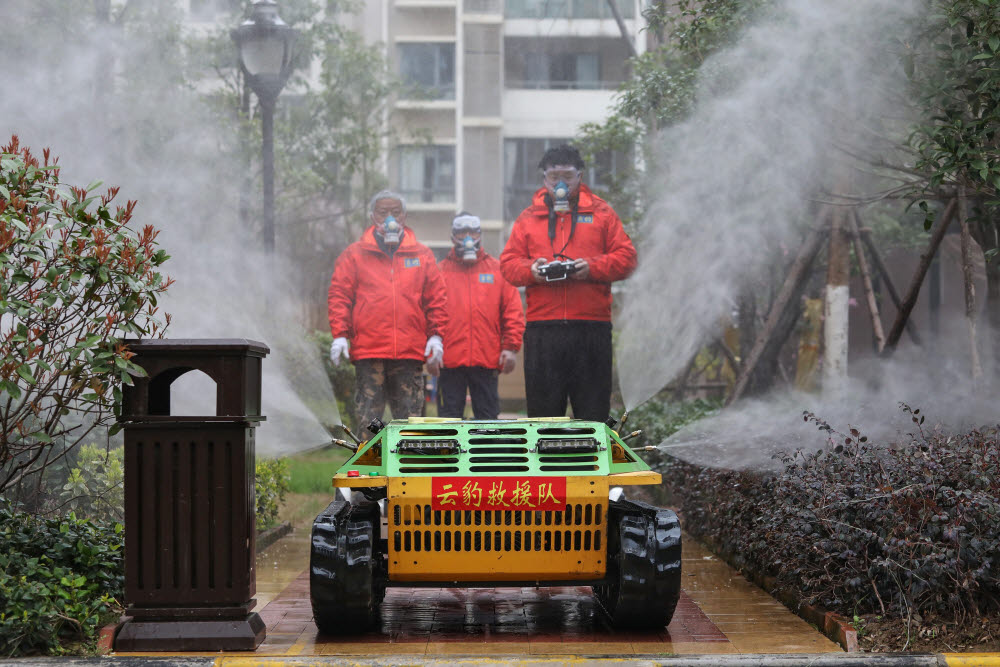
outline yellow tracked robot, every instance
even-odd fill
[[[615,627],[650,630],[664,627],[671,619],[679,596],[681,567],[681,530],[674,512],[621,497],[620,486],[658,484],[662,480],[618,436],[615,419],[606,423],[563,419],[472,421],[412,418],[368,425],[374,437],[354,447],[355,453],[333,476],[338,497],[317,517],[313,525],[310,567],[310,592],[315,621],[322,633],[343,634],[362,632],[374,625],[387,586],[592,585],[597,599]]]

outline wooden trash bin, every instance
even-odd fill
[[[265,624],[256,612],[251,611],[255,604],[255,428],[261,420],[261,363],[269,350],[263,343],[242,339],[129,340],[129,349],[137,354],[133,360],[149,374],[123,390],[125,498],[125,620],[114,641],[116,651],[206,651],[255,649],[265,638]],[[205,373],[216,383],[216,414],[212,416],[171,415],[170,384],[192,369]]]

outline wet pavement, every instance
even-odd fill
[[[607,626],[588,586],[541,587],[453,588],[388,588],[382,609],[381,626],[375,631],[355,637],[321,637],[312,621],[308,587],[309,528],[305,525],[257,556],[257,609],[267,626],[267,638],[253,655],[297,657],[318,656],[593,656],[624,657],[672,654],[815,653],[843,652],[836,644],[685,535],[683,555],[683,588],[675,615],[667,628],[655,633],[614,631]]]

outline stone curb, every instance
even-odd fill
[[[388,667],[398,665],[410,665],[424,667],[482,667],[511,664],[542,667],[552,665],[583,667],[614,664],[626,667],[649,667],[677,665],[735,667],[970,667],[1000,667],[1000,653],[928,654],[775,654],[632,656],[619,658],[602,656],[573,655],[488,657],[478,656],[437,656],[413,655],[284,657],[276,656],[135,656],[109,657],[0,659],[0,666],[34,665],[60,667],[348,667],[362,665],[369,667]]]
[[[266,530],[259,533],[256,537],[256,551],[258,554],[262,552],[277,541],[292,531],[292,526],[290,522],[285,521]]]
[[[857,632],[850,620],[838,613],[825,610],[820,607],[803,603],[791,589],[777,587],[776,577],[763,575],[749,569],[728,550],[724,548],[708,535],[696,538],[705,544],[709,549],[742,574],[747,579],[777,599],[794,613],[815,626],[829,638],[838,643],[847,653],[855,653],[860,651]]]

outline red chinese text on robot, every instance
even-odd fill
[[[432,510],[476,510],[493,511],[497,510],[560,511],[566,508],[566,477],[432,477]]]

